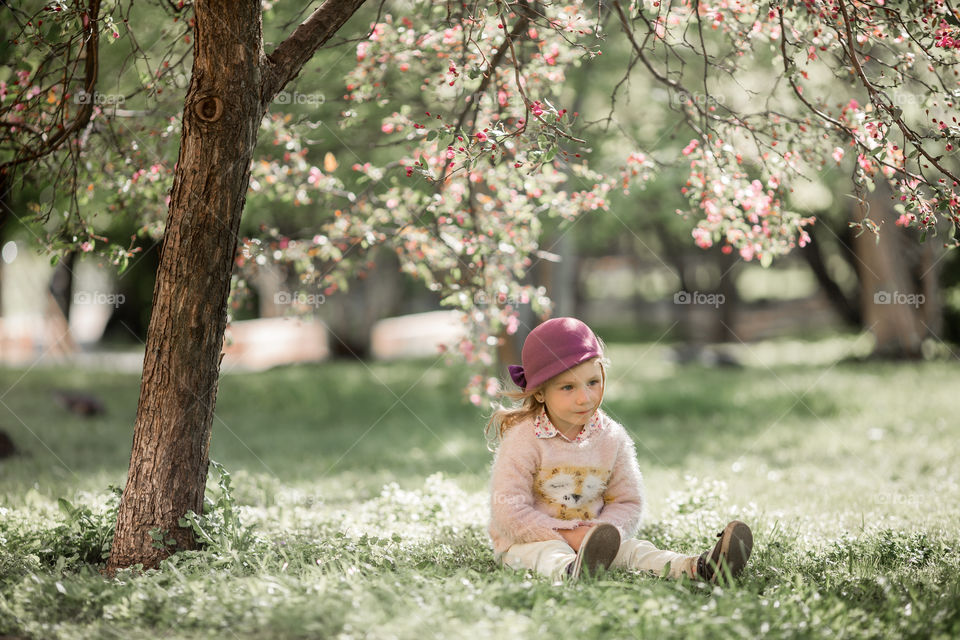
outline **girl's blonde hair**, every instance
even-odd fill
[[[487,423],[484,432],[488,445],[488,449],[492,451],[501,440],[509,429],[529,418],[536,416],[544,410],[545,403],[537,399],[537,395],[541,393],[553,378],[551,378],[533,389],[501,390],[499,395],[513,400],[513,407],[497,406]],[[605,391],[605,374],[609,361],[604,355],[598,359]]]
[[[543,411],[545,404],[536,397],[546,385],[546,382],[533,389],[511,391],[507,390],[501,390],[500,395],[513,400],[513,406],[508,408],[501,405],[497,406],[487,423],[484,432],[488,445],[488,449],[492,450],[503,437],[508,429],[525,420],[537,415]]]

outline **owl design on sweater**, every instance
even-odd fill
[[[611,471],[603,468],[562,465],[553,467],[538,469],[534,486],[537,496],[548,508],[554,517],[567,520],[590,520],[597,517],[604,503],[604,494]]]

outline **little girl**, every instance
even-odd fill
[[[711,581],[724,574],[739,575],[752,552],[752,533],[745,524],[733,520],[720,534],[714,549],[694,557],[655,548],[651,543],[633,538],[639,525],[644,504],[643,486],[633,443],[625,429],[600,410],[605,384],[605,364],[601,342],[583,322],[572,318],[555,318],[542,323],[529,334],[522,347],[522,366],[509,366],[510,376],[521,391],[504,394],[517,401],[513,408],[496,410],[486,428],[500,441],[492,467],[490,535],[497,560],[511,568],[532,570],[553,578],[576,578],[583,573],[593,573],[611,566]]]

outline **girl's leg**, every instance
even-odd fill
[[[660,576],[669,562],[670,568],[667,576],[673,578],[679,578],[684,575],[695,579],[698,556],[689,556],[669,551],[657,549],[651,542],[634,539],[629,539],[622,542],[618,553],[610,568],[623,568],[650,572]]]
[[[566,569],[576,558],[576,554],[570,546],[561,540],[549,540],[545,541],[512,545],[499,559],[505,566],[515,569],[528,569],[540,574],[556,579],[562,579],[566,574]]]

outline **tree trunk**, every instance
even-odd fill
[[[120,503],[114,541],[106,571],[139,564],[149,569],[176,550],[195,547],[191,531],[177,525],[186,511],[201,512],[207,472],[209,446],[227,311],[227,301],[239,226],[249,180],[250,166],[260,122],[272,98],[298,73],[315,52],[356,12],[364,0],[327,0],[269,55],[264,57],[260,0],[199,0],[195,2],[194,65],[184,107],[181,145],[154,294],[128,478]],[[152,531],[158,531],[172,544],[155,549]]]
[[[8,174],[4,173],[0,173],[0,250],[2,250],[5,244],[4,238],[6,230],[6,224],[10,216],[10,191]],[[0,255],[0,317],[3,317],[3,290],[2,288],[3,276],[2,277],[4,261]],[[0,341],[2,341],[2,334],[0,334]]]
[[[854,239],[854,248],[858,257],[859,277],[861,284],[860,301],[864,326],[874,334],[876,342],[873,352],[874,357],[897,359],[913,359],[921,357],[921,341],[925,333],[922,328],[920,308],[924,300],[917,295],[903,241],[902,230],[894,225],[894,214],[884,193],[882,185],[878,185],[877,190],[868,195],[867,204],[857,203],[854,209],[855,221],[860,222],[868,216],[881,227],[878,237],[866,230]]]
[[[69,322],[70,310],[73,296],[74,272],[76,260],[76,251],[70,251],[61,257],[56,266],[49,285],[49,290],[63,317]]]
[[[178,526],[179,518],[189,510],[201,513],[208,463],[208,454],[232,267],[257,131],[264,112],[260,99],[262,46],[260,2],[256,0],[212,0],[195,4],[196,32],[191,83],[185,101],[181,145],[156,283],[129,471],[120,506],[108,571],[138,563],[152,568],[174,551],[195,546],[190,530]],[[168,548],[155,548],[150,531],[161,530],[164,540],[175,541]]]
[[[740,260],[734,253],[726,254],[718,252],[718,265],[722,271],[716,292],[723,297],[721,302],[716,306],[716,316],[717,320],[714,326],[714,342],[737,342],[741,341],[735,330],[740,304],[740,299],[737,287],[737,279],[740,271],[738,267]]]
[[[861,326],[860,310],[856,302],[850,300],[839,285],[833,278],[828,270],[822,249],[822,240],[823,234],[818,232],[816,226],[809,230],[813,240],[805,247],[798,250],[800,254],[806,261],[822,290],[834,309],[843,319],[845,323],[853,327]],[[844,247],[840,247],[840,251],[845,251]],[[827,224],[821,221],[820,225]]]

